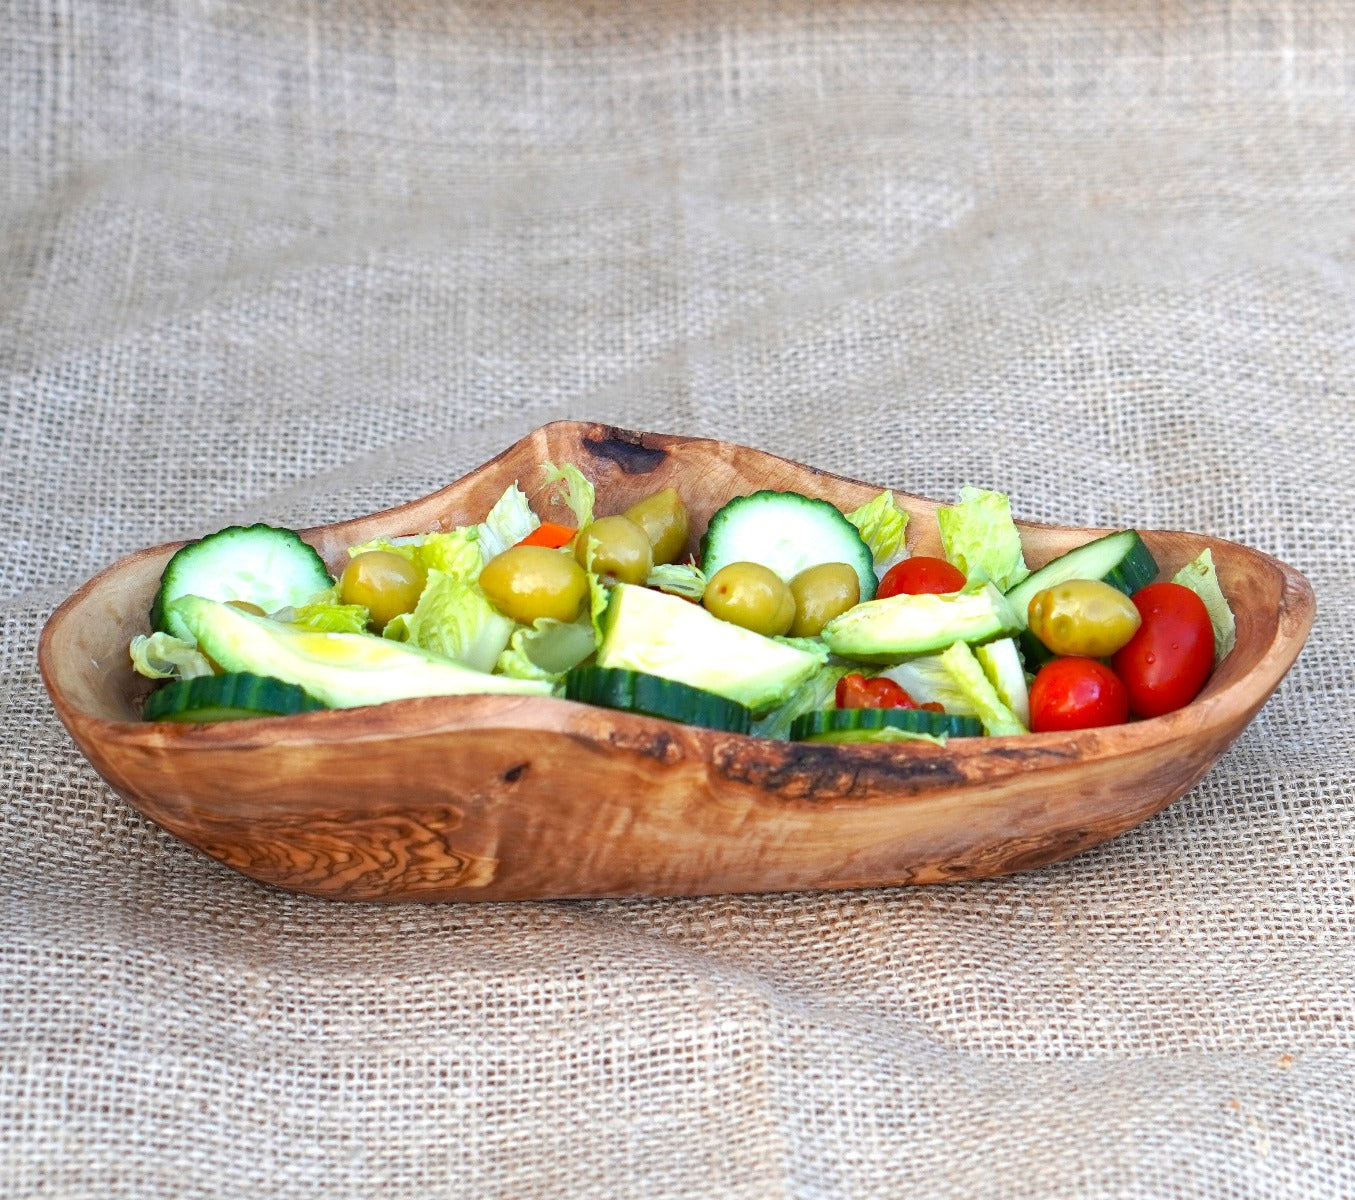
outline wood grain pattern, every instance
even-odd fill
[[[1299,572],[1255,550],[1196,534],[1142,531],[1166,573],[1210,546],[1237,619],[1238,643],[1195,703],[1166,717],[1102,730],[926,744],[843,746],[790,744],[719,733],[548,698],[491,696],[426,698],[364,708],[198,727],[141,723],[137,705],[148,687],[129,668],[127,644],[140,631],[172,545],[143,550],[102,572],[56,610],[41,636],[40,664],[55,710],[93,766],[132,806],[180,838],[253,879],[290,890],[349,900],[495,900],[613,895],[680,895],[854,887],[987,877],[1050,863],[1115,836],[1171,803],[1202,778],[1278,685],[1300,650],[1314,619],[1314,594]],[[358,541],[473,524],[515,479],[544,514],[540,463],[573,461],[597,484],[600,516],[669,485],[685,496],[697,532],[729,497],[769,486],[822,496],[850,510],[879,489],[734,445],[561,421],[542,428],[458,482],[412,504],[304,533],[336,573]],[[1104,531],[1022,524],[1028,562],[1034,567]],[[938,553],[933,501],[900,494],[918,553]]]

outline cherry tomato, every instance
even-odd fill
[[[906,690],[894,681],[883,677],[868,679],[857,673],[852,673],[842,677],[837,684],[836,701],[838,708],[912,708],[918,707]]]
[[[1030,689],[1031,732],[1066,731],[1121,724],[1128,720],[1129,712],[1128,692],[1123,682],[1110,668],[1096,659],[1081,657],[1066,657],[1053,659],[1040,669]]]
[[[946,594],[962,590],[966,583],[966,577],[959,569],[943,559],[923,556],[914,556],[896,564],[888,570],[882,579],[876,593],[876,599],[901,594]]]
[[[539,526],[516,544],[523,546],[542,546],[552,549],[562,548],[572,540],[578,531],[573,528],[556,523],[543,521]]]
[[[1160,582],[1147,585],[1132,597],[1141,617],[1141,625],[1132,639],[1115,655],[1111,663],[1127,687],[1131,712],[1145,718],[1161,715],[1183,707],[1198,695],[1211,673],[1216,644],[1207,609],[1198,595],[1185,586],[1171,582]]]

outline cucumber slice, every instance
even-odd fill
[[[170,682],[146,698],[143,714],[145,720],[183,722],[210,722],[290,714],[325,709],[325,705],[298,686],[272,677],[243,672],[238,672]]]
[[[171,602],[187,594],[219,601],[239,600],[252,602],[267,612],[302,604],[334,585],[324,563],[316,551],[292,531],[260,523],[247,527],[231,526],[183,547],[167,562],[150,613],[151,627],[189,641],[192,637],[180,617],[171,610]]]
[[[748,733],[751,726],[751,711],[745,706],[715,694],[664,678],[628,670],[588,666],[572,669],[565,677],[565,698],[609,708],[635,712],[727,732]]]
[[[1018,614],[1023,627],[1027,624],[1029,602],[1041,590],[1072,579],[1102,580],[1129,596],[1157,577],[1159,568],[1151,552],[1135,530],[1124,530],[1107,535],[1074,549],[1051,561],[1005,593]]]
[[[736,562],[757,562],[771,569],[788,583],[807,567],[830,562],[847,563],[858,573],[861,601],[873,599],[877,586],[872,553],[855,526],[832,503],[794,493],[764,490],[732,499],[712,516],[700,545],[700,566],[707,579],[724,566]]]
[[[790,731],[791,741],[858,742],[871,740],[869,734],[888,728],[935,737],[969,737],[982,735],[983,727],[979,719],[919,709],[885,708],[851,708],[822,710],[805,714],[794,721]]]

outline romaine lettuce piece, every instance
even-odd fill
[[[482,559],[485,564],[510,547],[515,545],[540,525],[540,520],[529,506],[526,495],[516,483],[509,486],[490,510],[484,521],[476,527]]]
[[[557,485],[551,496],[550,502],[554,505],[565,505],[574,513],[575,527],[581,530],[593,521],[595,490],[591,482],[584,477],[580,470],[571,464],[560,466],[548,462],[542,465],[547,486]]]
[[[368,609],[362,605],[341,603],[337,586],[313,597],[305,604],[271,614],[275,619],[294,624],[302,628],[319,632],[329,632],[362,633],[366,632],[370,614]]]
[[[458,575],[430,569],[427,583],[414,610],[397,616],[387,623],[382,635],[391,640],[406,642],[444,656],[476,670],[491,672],[514,631],[514,622],[495,609],[478,585]]]
[[[1024,561],[1019,533],[1012,519],[1009,498],[1002,493],[966,487],[961,489],[961,501],[953,507],[938,510],[937,516],[945,558],[972,580],[977,574],[986,577],[1001,591],[1006,592],[1030,574]]]
[[[897,559],[903,549],[908,515],[896,502],[891,491],[885,490],[873,500],[846,515],[847,519],[855,526],[872,554],[877,573],[883,564]]]
[[[516,678],[559,682],[568,671],[588,658],[596,649],[596,635],[591,618],[568,623],[549,618],[540,618],[532,626],[518,625],[511,635],[507,648],[499,655],[495,669],[496,673]]]
[[[461,576],[470,579],[476,578],[483,564],[482,557],[483,552],[477,527],[463,527],[444,532],[433,532],[406,538],[379,539],[349,548],[350,557],[371,550],[386,550],[401,555],[428,572],[436,570],[445,574]]]
[[[1236,641],[1235,618],[1219,584],[1211,550],[1206,547],[1198,557],[1180,569],[1173,578],[1173,582],[1186,586],[1199,595],[1208,611],[1215,638],[1215,665],[1230,652]]]
[[[703,596],[708,581],[704,573],[692,561],[682,564],[663,564],[654,567],[646,581],[646,585],[668,593],[699,603]]]
[[[987,734],[993,736],[1028,733],[1028,728],[998,694],[972,649],[965,642],[956,642],[941,653],[912,659],[881,673],[900,684],[918,704],[939,703],[950,715],[978,717]]]
[[[189,679],[215,674],[211,662],[198,650],[196,642],[178,638],[166,632],[155,632],[149,636],[137,635],[132,640],[129,651],[134,670],[143,676],[154,679]]]
[[[795,719],[805,713],[828,709],[835,706],[835,694],[838,681],[855,668],[839,663],[824,664],[783,703],[752,724],[752,733],[762,736],[782,740],[788,739],[791,726]]]

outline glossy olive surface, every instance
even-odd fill
[[[583,569],[567,552],[542,546],[516,545],[495,556],[483,569],[479,577],[480,586],[496,608],[516,621],[530,623],[540,618],[551,618],[566,622],[574,620],[579,614],[588,589],[587,577]]]
[[[704,607],[717,617],[766,636],[781,636],[788,632],[795,617],[795,603],[789,587],[777,574],[761,564],[749,562],[734,562],[720,569],[708,582],[702,601]]]
[[[856,605],[860,599],[860,581],[855,569],[848,564],[828,562],[815,565],[803,570],[791,580],[789,587],[795,603],[796,613],[789,631],[791,636],[802,637],[818,636],[828,621]]]
[[[686,506],[675,488],[668,488],[649,496],[627,509],[624,515],[642,528],[651,542],[654,564],[668,564],[676,561],[685,547],[690,531],[690,520]]]
[[[1044,589],[1031,598],[1028,608],[1029,629],[1054,654],[1099,658],[1111,655],[1128,643],[1140,626],[1141,617],[1130,597],[1100,580],[1074,579]]]
[[[580,566],[589,567],[609,582],[643,584],[651,572],[654,562],[653,547],[643,528],[625,516],[610,516],[599,519],[581,531],[575,541],[575,557]]]
[[[425,573],[412,561],[397,553],[387,550],[372,550],[355,555],[345,567],[338,584],[341,603],[364,606],[368,609],[371,624],[380,631],[395,616],[413,611],[426,582]]]

